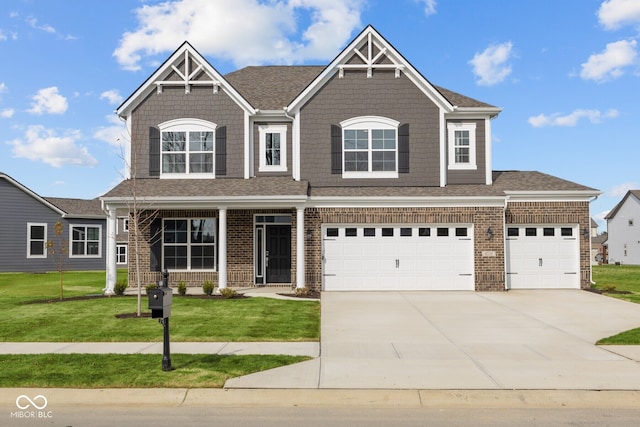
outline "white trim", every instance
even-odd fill
[[[294,118],[292,126],[292,169],[293,179],[299,182],[301,178],[300,155],[301,151],[300,140],[300,117],[301,113],[298,113]]]
[[[492,136],[491,119],[487,117],[484,121],[485,127],[485,181],[486,185],[493,185],[492,170]]]
[[[69,224],[69,258],[102,258],[102,243],[103,239],[102,226],[101,224]],[[75,242],[73,239],[73,232],[74,228],[84,228],[85,234],[89,228],[98,228],[98,254],[86,254],[87,250],[87,246],[86,245],[89,241],[86,234],[84,240],[79,240],[76,242],[84,242],[84,254],[76,255],[73,254],[73,243]],[[90,240],[90,242],[94,242],[94,240]],[[115,236],[113,240],[115,243]],[[112,254],[115,256],[115,253]]]
[[[447,184],[447,166],[446,162],[447,154],[446,146],[447,136],[445,111],[441,109],[439,112],[439,118],[440,156],[439,163],[440,161],[440,187],[445,187]]]
[[[259,172],[280,172],[287,171],[287,125],[280,125],[269,124],[258,126],[259,134]],[[280,165],[266,165],[266,134],[279,134],[280,136],[280,149],[279,147],[280,155]]]
[[[227,288],[227,215],[227,207],[221,207],[217,210],[219,211],[218,220],[218,260],[218,289],[222,289]]]
[[[244,117],[244,179],[248,179],[254,175],[253,166],[252,168],[254,152],[253,151],[253,146],[251,143],[254,137],[253,131],[253,127],[251,124],[251,120],[249,112],[245,112]]]
[[[48,224],[46,223],[27,222],[27,243],[26,254],[27,259],[46,259],[48,254]],[[37,226],[44,227],[44,233],[42,241],[43,247],[43,255],[35,255],[31,254],[31,246],[32,240],[39,242],[40,238],[36,240],[31,238],[32,227]]]
[[[476,123],[468,123],[450,122],[447,123],[448,147],[448,170],[477,170],[476,153]],[[456,149],[455,140],[455,131],[469,131],[469,161],[467,162],[459,163],[455,161],[455,147]]]
[[[297,207],[296,210],[296,288],[301,289],[305,287],[305,231],[304,207]]]

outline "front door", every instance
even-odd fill
[[[291,283],[291,216],[287,215],[256,215],[254,226],[254,257],[255,283],[262,285],[266,284]]]
[[[291,225],[266,225],[266,250],[265,255],[266,277],[267,283],[291,283]]]

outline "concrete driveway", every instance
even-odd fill
[[[632,349],[601,348],[594,345],[597,340],[640,325],[640,305],[630,303],[579,290],[536,290],[495,293],[459,292],[335,292],[322,294],[321,357],[312,361],[247,376],[228,381],[226,387],[374,389],[597,389],[640,390],[640,365]],[[626,350],[632,355],[622,356]]]

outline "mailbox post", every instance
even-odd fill
[[[171,371],[170,347],[169,320],[171,312],[172,298],[172,290],[168,285],[168,278],[169,274],[166,269],[163,273],[163,280],[158,283],[158,287],[149,291],[149,309],[151,310],[152,318],[156,318],[163,326],[164,331],[163,338],[163,348],[162,371]]]

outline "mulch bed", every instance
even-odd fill
[[[303,295],[299,295],[294,293],[277,293],[277,295],[296,298],[305,299],[320,299],[321,295],[321,293],[316,291],[312,291],[307,293]]]
[[[610,290],[607,291],[600,289],[591,288],[587,288],[586,291],[592,292],[598,294],[625,294],[632,294],[632,292],[630,291]]]

